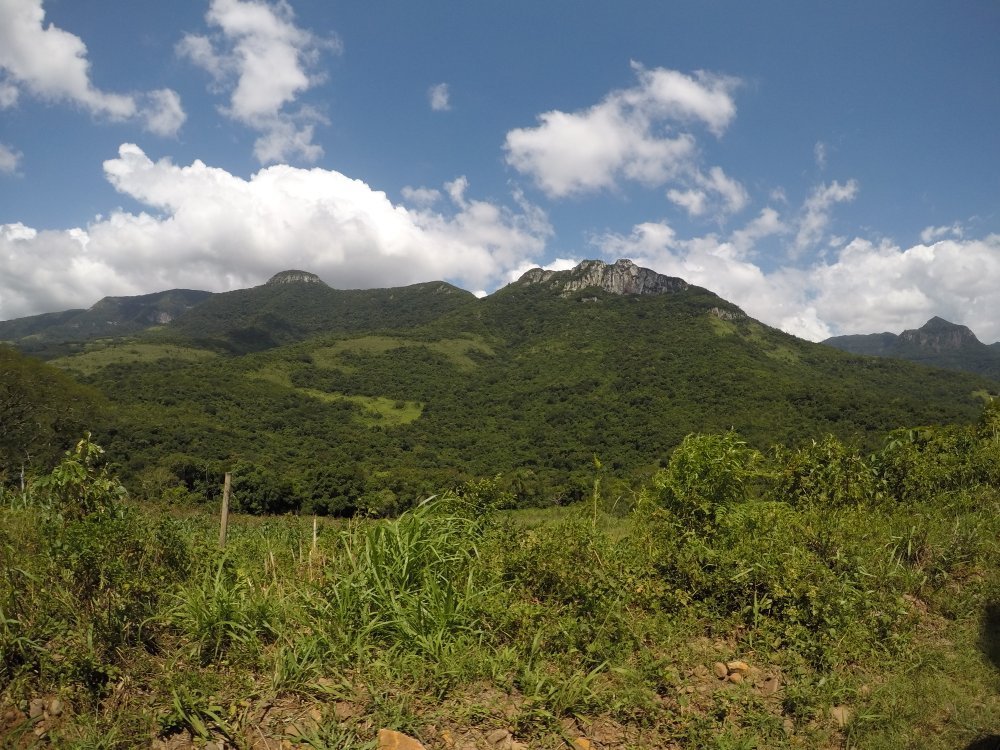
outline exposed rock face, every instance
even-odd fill
[[[276,285],[297,283],[326,284],[317,275],[309,272],[298,270],[288,270],[277,273],[266,282],[266,285]]]
[[[587,288],[596,287],[613,294],[624,295],[642,295],[674,293],[686,290],[689,286],[683,279],[663,275],[649,269],[636,266],[630,259],[620,259],[611,265],[599,260],[585,260],[570,271],[549,271],[539,268],[531,269],[520,277],[517,284],[544,284],[566,296]]]
[[[958,350],[971,344],[976,346],[981,344],[973,332],[967,326],[951,323],[939,317],[935,316],[919,329],[904,330],[899,337],[900,343],[916,346],[925,351],[937,353]]]

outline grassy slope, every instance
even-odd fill
[[[399,728],[437,749],[468,743],[490,748],[495,731],[537,748],[560,748],[583,736],[605,748],[955,748],[1000,729],[999,643],[987,620],[1000,604],[1000,494],[982,485],[915,495],[905,504],[892,497],[838,505],[806,493],[790,506],[767,480],[713,522],[681,522],[688,496],[674,497],[659,482],[648,488],[637,511],[623,518],[607,514],[613,499],[596,494],[593,505],[513,517],[482,512],[494,488],[487,482],[391,522],[321,523],[315,550],[306,518],[233,519],[225,555],[216,550],[216,519],[202,513],[182,517],[140,510],[61,517],[45,509],[45,495],[9,495],[0,506],[0,607],[5,615],[0,635],[0,738],[11,744],[38,729],[55,747],[134,747],[161,738],[225,739],[239,748],[266,740],[317,748],[369,748],[379,727]],[[747,662],[748,672],[740,685],[714,676],[713,665],[735,659]],[[63,712],[26,721],[31,699],[62,699]],[[924,481],[934,482],[940,461],[928,453]]]

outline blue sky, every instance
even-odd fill
[[[491,291],[534,265],[567,268],[583,258],[626,258],[714,290],[765,322],[806,338],[916,327],[935,314],[968,325],[986,342],[1000,339],[1000,7],[996,2],[576,2],[432,3],[215,0],[169,3],[80,0],[0,0],[0,319],[91,304],[103,295],[139,294],[177,286],[220,291],[259,283],[291,266],[315,271],[334,287],[391,286],[441,278],[476,292]]]

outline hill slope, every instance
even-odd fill
[[[71,310],[0,322],[0,340],[15,344],[19,349],[47,356],[54,356],[73,348],[62,346],[68,342],[81,342],[101,338],[126,336],[168,323],[212,296],[210,292],[181,289],[174,289],[145,295],[120,297],[105,297],[86,310]]]
[[[260,351],[199,361],[178,358],[110,364],[89,377],[117,403],[122,417],[109,445],[134,475],[155,471],[196,491],[217,486],[219,472],[236,467],[256,489],[243,489],[272,510],[316,502],[332,511],[389,504],[481,476],[500,474],[523,502],[583,496],[592,481],[595,455],[611,475],[625,479],[648,476],[687,433],[735,429],[757,446],[802,442],[829,432],[874,446],[894,427],[974,420],[991,383],[972,375],[930,369],[901,361],[856,357],[770,329],[707,290],[648,276],[641,291],[617,283],[633,272],[612,267],[595,275],[582,269],[554,274],[529,272],[519,281],[480,301],[441,283],[363,293],[338,293],[318,284],[297,282],[216,296],[161,333],[176,336],[189,329],[203,341],[227,342],[232,351],[248,343]],[[298,316],[296,306],[318,299],[341,300],[341,318]],[[245,341],[234,335],[243,321],[263,326],[268,337]],[[209,314],[222,301],[226,315]],[[323,327],[329,332],[293,341]]]

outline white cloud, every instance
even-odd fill
[[[838,203],[852,201],[858,192],[857,180],[850,179],[845,183],[834,182],[817,186],[805,202],[799,221],[798,230],[792,250],[793,256],[797,256],[820,243],[830,221],[830,213],[833,206]]]
[[[309,163],[322,156],[322,148],[312,142],[315,123],[325,120],[307,107],[291,112],[286,107],[295,102],[299,95],[324,80],[315,70],[322,50],[339,50],[339,43],[334,39],[320,37],[295,25],[293,9],[286,0],[212,0],[206,16],[207,23],[220,31],[210,37],[194,34],[185,35],[176,48],[177,53],[205,70],[212,76],[215,90],[229,92],[229,104],[223,110],[226,115],[263,134],[255,144],[255,155],[261,163],[270,163],[297,157]]]
[[[141,118],[152,132],[162,134],[166,131],[165,123],[176,123],[172,135],[183,120],[179,97],[175,92],[165,89],[142,96],[105,92],[92,83],[86,45],[79,37],[45,21],[45,13],[41,0],[0,0],[0,67],[7,75],[0,83],[0,108],[13,106],[17,103],[21,87],[42,100],[53,102],[66,102],[78,105],[95,115],[118,121]],[[164,100],[169,97],[173,120],[164,120]]]
[[[428,91],[428,97],[430,106],[433,111],[449,111],[451,108],[449,87],[447,83],[440,83],[430,87]]]
[[[837,334],[897,331],[920,326],[934,315],[969,326],[985,343],[1000,340],[1000,320],[996,315],[1000,300],[1000,235],[991,235],[979,240],[948,240],[904,248],[892,243],[854,239],[828,260],[817,260],[804,268],[780,268],[767,271],[751,260],[753,243],[764,237],[790,231],[773,209],[767,209],[742,229],[724,238],[713,234],[687,239],[679,238],[673,228],[661,221],[637,224],[629,235],[609,233],[591,240],[607,258],[630,257],[638,263],[706,288],[741,306],[751,316],[803,338],[818,341]]]
[[[149,104],[143,115],[147,130],[161,136],[175,136],[186,119],[179,95],[171,89],[160,89],[149,92],[146,97]]]
[[[17,104],[19,97],[19,91],[15,85],[6,80],[0,79],[0,109],[11,108]]]
[[[826,144],[822,141],[817,141],[814,147],[814,157],[816,165],[820,170],[824,170],[827,165],[827,154],[828,150]]]
[[[529,262],[525,262],[509,270],[506,275],[507,282],[512,282],[517,280],[526,272],[535,268],[541,268],[548,271],[560,271],[571,270],[581,263],[581,259],[556,258],[552,261],[544,264],[538,264]]]
[[[0,142],[0,174],[13,174],[17,171],[22,155],[21,153],[16,151]]]
[[[470,288],[487,288],[506,279],[509,270],[541,255],[551,230],[545,214],[515,193],[513,208],[473,199],[466,179],[456,179],[449,194],[458,199],[442,210],[410,209],[392,203],[385,194],[335,171],[277,165],[262,169],[248,180],[198,161],[182,167],[165,160],[153,161],[138,147],[127,143],[104,166],[107,179],[124,194],[149,207],[149,212],[133,213],[118,210],[80,230],[42,231],[19,225],[0,225],[0,319],[88,305],[105,295],[139,294],[175,287],[198,288],[219,291],[261,283],[281,269],[300,268],[316,272],[333,286],[344,288],[386,287],[445,278]]]
[[[661,68],[649,70],[633,63],[639,84],[631,88],[612,91],[599,103],[585,110],[569,113],[556,110],[540,114],[537,127],[513,129],[506,134],[505,147],[507,164],[532,178],[538,187],[552,198],[614,188],[623,179],[649,186],[663,185],[674,179],[696,175],[697,150],[694,137],[678,127],[692,123],[700,123],[719,136],[735,115],[736,108],[730,93],[738,83],[737,79],[700,72],[692,76]]]
[[[668,199],[680,207],[686,210],[689,215],[694,216],[700,216],[706,213],[708,197],[704,191],[695,189],[684,190],[674,189],[670,189],[667,193]]]
[[[949,226],[927,226],[920,234],[921,241],[925,244],[930,244],[937,240],[947,237],[962,238],[964,234],[964,228],[957,222]]]
[[[422,187],[416,188],[409,186],[404,186],[401,191],[402,198],[407,203],[414,206],[422,208],[431,206],[441,199],[441,192],[436,189]]]

